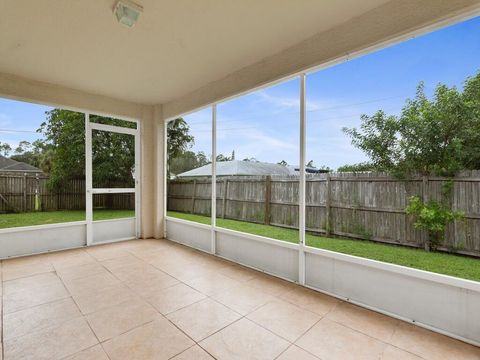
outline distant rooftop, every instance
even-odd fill
[[[26,163],[17,161],[0,155],[0,173],[5,172],[9,172],[32,173],[42,173],[44,172],[40,169],[34,166],[30,165]]]
[[[283,165],[270,163],[250,161],[232,160],[230,161],[221,161],[217,162],[216,173],[217,176],[245,176],[268,175],[299,175],[299,167],[297,166]],[[212,165],[208,164],[201,167],[185,172],[179,174],[176,176],[180,178],[191,177],[207,177],[212,175]],[[306,172],[319,172],[314,168],[308,168]]]

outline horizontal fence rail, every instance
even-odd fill
[[[451,251],[480,257],[480,171],[467,171],[452,179],[436,177],[416,177],[400,179],[381,173],[339,173],[307,175],[306,186],[306,231],[333,236],[339,236],[422,248],[426,239],[426,233],[414,227],[414,218],[406,214],[405,210],[409,197],[416,195],[426,200],[444,200],[444,185],[449,181],[453,182],[452,190],[446,199],[453,210],[464,212],[465,218],[449,225],[445,233],[445,240],[440,250]],[[216,209],[217,217],[284,227],[298,230],[298,206],[299,176],[259,176],[253,177],[237,176],[217,178],[217,194]],[[211,183],[209,178],[200,178],[192,180],[174,180],[168,182],[168,210],[209,216],[211,211]]]
[[[23,175],[0,175],[0,213],[17,213],[38,211],[81,210],[85,210],[85,179],[79,179],[68,180],[64,187],[57,189],[51,189],[47,186],[48,182],[48,177],[43,177]],[[135,194],[131,193],[124,194],[94,194],[94,208],[99,209],[131,210],[135,208]]]

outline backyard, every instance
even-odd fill
[[[356,240],[325,237],[306,233],[306,245],[318,248],[385,262],[471,280],[480,281],[480,262],[476,258],[445,253],[429,252],[419,249],[378,243],[366,240]],[[241,221],[222,219],[217,219],[217,226],[233,230],[276,239],[293,243],[298,243],[298,231],[284,228]],[[211,217],[169,211],[168,216],[205,224],[211,224]]]
[[[73,210],[71,211],[56,211],[38,212],[18,213],[2,214],[0,218],[0,229],[7,228],[40,225],[52,224],[68,222],[83,221],[85,220],[85,210]],[[93,216],[94,220],[106,220],[120,218],[134,217],[135,214],[134,210],[93,210]]]

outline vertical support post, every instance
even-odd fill
[[[271,214],[271,176],[267,175],[265,179],[265,208],[264,212],[265,212],[264,218],[264,222],[267,226],[268,225],[270,224]]]
[[[163,165],[164,169],[163,184],[163,212],[164,210],[163,219],[163,238],[167,239],[168,235],[167,232],[167,228],[165,219],[168,211],[168,187],[169,167],[168,144],[168,123],[164,122],[163,131]],[[155,224],[156,228],[159,224]]]
[[[135,235],[137,239],[141,237],[141,200],[141,168],[142,150],[141,144],[142,122],[138,121],[137,124],[137,131],[134,137],[135,146],[134,144],[135,152],[134,156],[135,158],[135,167],[134,171],[135,185],[135,195],[134,193],[135,199]]]
[[[28,174],[24,173],[23,180],[23,211],[26,212],[27,212],[27,175]]]
[[[216,145],[216,118],[217,112],[216,104],[213,104],[212,107],[212,161],[211,198],[211,253],[214,254],[216,253],[216,152],[217,154]]]
[[[304,73],[300,75],[300,150],[300,163],[299,170],[300,168],[299,191],[299,283],[304,286],[305,282],[305,250],[304,252],[305,244],[305,200],[306,172],[305,169],[305,159],[306,145],[305,143],[306,131],[306,76]]]
[[[329,173],[327,173],[326,176],[326,205],[326,215],[325,213],[326,222],[325,224],[326,236],[330,236],[331,234],[331,177]]]
[[[89,113],[85,113],[85,178],[85,182],[86,198],[85,202],[86,220],[86,245],[88,246],[92,244],[93,240],[92,236],[93,236],[92,228],[93,226],[93,205],[92,182],[92,131],[90,126],[90,122]]]
[[[226,215],[226,205],[228,193],[228,179],[224,179],[223,184],[223,189],[222,208],[222,218],[225,219]]]
[[[428,178],[427,176],[423,176],[422,179],[422,197],[423,203],[427,203],[429,201],[428,190]],[[428,240],[428,235],[426,231],[425,230],[423,234],[424,242],[424,249],[429,252],[430,248]]]
[[[193,184],[192,203],[191,201],[191,213],[194,214],[195,204],[196,189],[197,181],[198,180],[194,179]]]

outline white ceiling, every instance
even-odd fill
[[[285,49],[317,33],[324,31],[387,2],[387,0],[159,0],[136,0],[145,8],[135,28],[129,29],[117,23],[111,11],[115,0],[0,0],[0,72],[139,103],[156,104],[168,102],[244,67]]]

